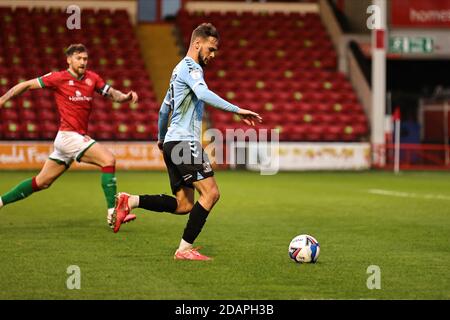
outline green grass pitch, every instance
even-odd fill
[[[261,176],[257,173],[218,171],[216,175],[222,197],[212,212],[196,244],[203,246],[202,252],[215,258],[209,262],[174,261],[173,256],[188,217],[137,210],[137,221],[123,226],[117,235],[106,226],[106,210],[98,172],[67,172],[49,189],[0,210],[0,299],[300,299],[450,299],[450,174],[441,172],[404,173],[398,176],[385,172],[339,173],[282,173],[272,176]],[[117,172],[119,190],[137,194],[170,193],[167,175],[163,172]],[[288,258],[287,248],[291,238],[302,233],[312,234],[321,244],[321,253],[317,264],[296,264]],[[0,193],[4,192],[35,172],[0,172]],[[78,265],[81,271],[81,290],[70,290],[66,287],[67,267]],[[369,290],[367,268],[372,265],[380,266],[382,288]],[[375,189],[388,194],[370,193]]]

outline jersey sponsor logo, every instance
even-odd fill
[[[202,77],[202,73],[201,70],[197,69],[190,71],[190,77],[191,75],[192,79],[197,80],[201,78]]]
[[[83,101],[91,101],[92,99],[92,97],[83,96],[81,92],[77,90],[75,92],[75,96],[71,96],[70,95],[69,100],[74,102]]]

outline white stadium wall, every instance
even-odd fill
[[[263,148],[258,149],[257,144],[250,144],[248,149],[246,166],[247,170],[275,173],[279,171],[297,171],[320,170],[366,170],[371,168],[371,147],[369,143],[308,143],[280,142],[279,145],[275,144],[271,146],[271,150]]]

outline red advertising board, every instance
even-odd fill
[[[0,142],[0,172],[3,170],[40,169],[47,159],[49,154],[53,151],[53,143],[49,142],[19,142]],[[112,151],[115,156],[117,161],[116,168],[120,170],[164,170],[165,166],[162,155],[155,143],[102,143],[105,147]],[[74,169],[99,169],[92,165],[82,164],[75,161],[71,168]]]
[[[450,0],[391,0],[391,22],[392,26],[399,27],[426,28],[450,28]]]
[[[163,158],[162,153],[154,142],[101,142],[103,146],[110,150],[116,156],[116,168],[119,170],[167,170]],[[54,147],[52,142],[13,141],[9,142],[5,141],[0,141],[0,180],[1,178],[1,171],[6,170],[36,170],[40,169],[48,158]],[[89,164],[74,162],[70,168],[76,170],[98,170],[98,167]],[[216,165],[216,155],[211,153],[206,149],[210,160],[214,169],[226,168],[226,165]]]

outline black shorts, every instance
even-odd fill
[[[202,180],[214,176],[214,173],[207,155],[199,142],[179,141],[170,141],[163,144],[163,154],[165,163],[168,171],[172,192],[174,195],[183,187],[193,188],[193,182]]]

